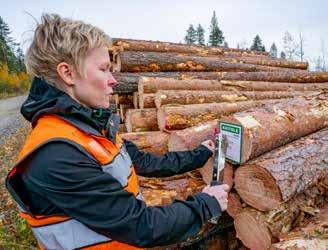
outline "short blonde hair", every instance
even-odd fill
[[[25,62],[28,73],[33,77],[37,76],[43,79],[52,85],[59,87],[60,77],[57,72],[57,65],[62,62],[65,62],[72,65],[79,75],[84,75],[82,68],[86,54],[92,49],[104,46],[110,46],[111,42],[109,37],[100,29],[89,24],[87,24],[81,21],[76,21],[66,18],[62,18],[56,14],[43,14],[41,18],[41,23],[37,25],[32,43],[27,51],[25,58]]]

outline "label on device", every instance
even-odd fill
[[[228,145],[226,153],[226,159],[232,162],[232,163],[239,164],[241,163],[242,153],[242,126],[225,122],[219,122],[219,130],[222,134],[226,136]]]

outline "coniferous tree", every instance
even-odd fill
[[[190,25],[186,32],[187,32],[187,33],[184,39],[187,44],[194,44],[197,40],[197,33],[193,25],[191,23]]]
[[[213,15],[211,19],[210,27],[209,44],[211,46],[217,46],[222,45],[223,41],[224,43],[224,38],[223,33],[220,29],[218,25],[218,22],[215,11],[213,11]]]
[[[24,55],[22,50],[19,46],[16,52],[17,58],[18,71],[21,72],[25,72],[26,70],[26,68],[24,62]]]
[[[263,51],[264,53],[265,49],[265,48],[259,35],[257,34],[254,39],[252,44],[250,48],[250,50],[257,51]]]
[[[31,82],[26,70],[24,63],[24,58],[23,51],[19,48],[19,44],[15,43],[14,39],[10,35],[11,32],[8,25],[4,21],[0,16],[0,93],[5,95],[12,93],[22,94],[22,93],[30,88]]]
[[[18,72],[20,71],[19,67],[19,63],[15,53],[16,49],[17,48],[19,44],[15,43],[13,39],[10,35],[11,32],[8,25],[4,22],[4,21],[0,16],[0,61],[5,63],[8,67],[10,72]]]
[[[280,54],[280,58],[282,59],[286,59],[286,55],[285,52],[282,51]]]
[[[225,47],[223,48],[229,48],[229,46],[227,42],[225,41],[223,46]]]
[[[196,31],[197,37],[197,41],[199,45],[205,45],[205,31],[203,27],[202,27],[199,23]]]
[[[269,57],[276,58],[277,58],[278,54],[277,48],[275,44],[276,43],[273,43],[270,49],[269,55],[271,56]]]

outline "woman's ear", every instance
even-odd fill
[[[65,84],[69,86],[70,87],[74,86],[74,74],[72,66],[65,62],[62,62],[57,65],[57,72]]]

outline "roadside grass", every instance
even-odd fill
[[[17,129],[0,147],[0,179],[1,183],[0,188],[0,249],[37,249],[37,243],[30,228],[25,221],[18,214],[18,210],[15,203],[9,194],[5,187],[5,179],[9,171],[15,163],[18,154],[24,142],[26,137],[30,130],[28,124],[24,124],[22,127]]]

